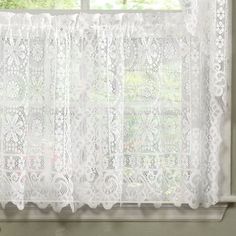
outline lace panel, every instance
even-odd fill
[[[220,187],[220,154],[223,143],[221,132],[228,106],[229,80],[227,73],[228,58],[227,47],[229,42],[228,31],[228,2],[224,0],[215,0],[207,5],[206,12],[212,15],[212,21],[194,29],[185,24],[186,16],[185,12],[148,14],[80,14],[60,16],[1,13],[0,35],[0,136],[0,201],[3,206],[8,202],[13,202],[21,210],[27,202],[34,202],[40,207],[51,205],[57,212],[69,204],[73,211],[85,204],[95,208],[101,204],[108,210],[115,204],[132,203],[138,204],[149,203],[159,206],[164,203],[172,203],[176,205],[187,204],[193,208],[197,208],[201,204],[207,207],[218,202]]]

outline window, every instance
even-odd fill
[[[0,4],[0,8],[7,9],[80,9],[81,5],[83,9],[85,5],[90,6],[90,9],[111,10],[115,10],[122,9],[126,10],[129,9],[138,10],[147,9],[156,10],[154,9],[161,10],[180,10],[181,8],[179,0],[1,0]],[[80,3],[83,2],[83,4]]]

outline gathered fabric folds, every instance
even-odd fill
[[[229,113],[230,83],[229,65],[230,61],[229,1],[225,0],[182,0],[183,11],[177,12],[135,13],[122,13],[106,14],[84,13],[62,15],[15,13],[0,13],[0,202],[3,207],[10,202],[14,203],[19,209],[23,209],[26,203],[32,202],[43,208],[50,206],[56,211],[61,211],[62,207],[70,206],[73,211],[84,205],[94,208],[100,205],[107,209],[117,204],[133,203],[138,205],[150,203],[160,207],[164,202],[179,206],[186,204],[195,209],[200,205],[207,207],[218,203],[221,193],[221,154],[224,147],[223,129]]]

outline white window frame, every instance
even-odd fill
[[[28,204],[23,211],[18,211],[16,207],[12,205],[7,207],[6,209],[0,209],[0,221],[38,221],[36,220],[45,221],[56,221],[60,220],[65,221],[222,221],[229,204],[230,203],[236,202],[236,196],[232,195],[231,182],[231,107],[229,107],[229,112],[224,130],[225,147],[222,156],[222,172],[224,176],[224,180],[222,184],[222,190],[223,196],[218,204],[209,208],[205,208],[201,207],[195,210],[185,205],[179,208],[169,204],[165,204],[160,208],[156,209],[148,204],[144,204],[139,208],[132,204],[126,204],[120,205],[118,204],[110,210],[106,210],[102,208],[92,209],[86,206],[82,207],[76,213],[71,213],[70,209],[66,208],[59,214],[56,213],[49,209],[42,210],[37,208],[34,204]],[[23,9],[0,9],[0,12],[16,12],[21,13],[28,12],[32,14],[48,13],[55,15],[65,14],[66,13],[73,14],[81,12],[94,13],[107,13],[111,14],[115,13],[132,12],[148,12],[146,13],[163,11],[168,12],[177,12],[181,10],[90,10],[90,0],[81,0],[81,8],[76,10],[38,9],[31,9],[27,10]],[[229,73],[231,73],[231,62],[229,62]],[[231,47],[228,48],[231,54]],[[229,13],[232,17],[232,12]],[[232,27],[230,25],[230,32]]]

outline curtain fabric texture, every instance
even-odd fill
[[[229,8],[227,0],[182,1],[183,10],[179,12],[96,14],[81,13],[72,15],[26,14],[0,13],[0,199],[3,208],[10,201],[22,210],[27,202],[32,202],[41,207],[51,206],[56,212],[69,205],[73,211],[86,204],[93,208],[101,205],[108,210],[115,204],[134,203],[138,204],[149,203],[160,206],[164,203],[171,203],[177,206],[186,204],[195,209],[201,204],[206,208],[219,202],[221,173],[220,162],[224,141],[222,137],[222,130],[229,108],[230,81],[228,68],[230,60]]]

